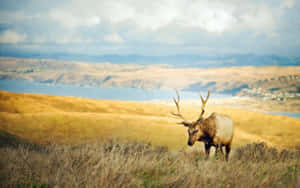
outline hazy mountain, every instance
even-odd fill
[[[113,64],[125,64],[132,63],[140,65],[161,64],[165,64],[170,65],[175,67],[186,68],[190,67],[193,68],[212,68],[221,67],[244,66],[300,66],[300,57],[289,57],[273,55],[265,55],[243,54],[219,55],[212,56],[200,55],[184,55],[158,56],[147,56],[134,54],[128,55],[117,55],[113,54],[101,55],[86,55],[80,54],[58,53],[33,53],[18,51],[10,51],[0,50],[0,57],[36,58],[75,61],[102,62],[109,62]]]

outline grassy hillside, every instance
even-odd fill
[[[110,187],[114,188],[123,187],[146,187],[144,188],[155,187],[159,188],[166,187],[186,187],[190,188],[197,187],[294,187],[300,187],[300,151],[280,150],[268,147],[262,143],[256,144],[251,144],[241,147],[235,148],[230,158],[229,162],[224,162],[221,158],[212,156],[207,160],[204,159],[204,152],[183,150],[174,152],[170,151],[163,147],[152,147],[148,144],[132,142],[124,143],[113,141],[102,143],[84,144],[76,147],[67,145],[54,145],[48,146],[43,149],[35,149],[25,146],[21,146],[17,148],[5,147],[0,149],[0,187]]]
[[[97,141],[101,141],[113,138],[118,138],[122,140],[135,140],[149,142],[156,146],[166,146],[172,149],[179,149],[183,147],[187,147],[187,135],[186,128],[176,124],[179,120],[171,116],[170,112],[175,110],[174,105],[169,105],[135,102],[98,100],[70,97],[65,97],[31,94],[19,94],[0,91],[0,130],[4,131],[30,141],[37,143],[79,143]],[[293,148],[300,145],[300,119],[272,115],[218,106],[208,106],[206,115],[209,115],[213,111],[231,116],[235,123],[235,135],[233,143],[236,146],[243,145],[250,142],[263,141],[272,146]],[[185,105],[181,107],[183,112],[190,119],[196,119],[200,111],[200,106]]]

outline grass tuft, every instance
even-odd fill
[[[118,140],[110,140],[103,143],[89,143],[75,146],[73,145],[46,145],[44,150],[31,150],[25,145],[21,145],[17,148],[7,147],[0,148],[0,178],[0,187],[300,187],[300,156],[298,151],[290,150],[284,150],[280,151],[263,143],[255,143],[240,147],[234,150],[228,163],[223,160],[215,160],[214,156],[205,161],[204,154],[205,153],[185,150],[175,152],[170,151],[163,147],[155,147],[148,143],[134,142],[121,142]]]

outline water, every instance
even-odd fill
[[[295,118],[300,118],[300,113],[288,112],[270,112],[270,114],[276,115],[280,115],[287,116]]]
[[[169,100],[176,95],[175,91],[163,90],[151,90],[132,88],[115,88],[93,87],[82,87],[73,85],[61,84],[49,84],[34,82],[14,80],[0,80],[0,90],[19,93],[31,93],[46,94],[62,96],[71,96],[88,98],[99,99],[117,100],[140,101],[163,100]],[[181,99],[199,99],[199,93],[191,92],[180,92]],[[228,95],[215,94],[211,94],[211,98],[221,98],[232,97]],[[201,93],[206,96],[205,92]]]
[[[161,90],[150,90],[131,88],[114,88],[92,87],[82,87],[73,85],[59,84],[48,84],[35,82],[12,80],[0,80],[0,90],[18,93],[31,93],[46,94],[62,96],[71,96],[88,98],[99,99],[116,100],[139,101],[165,100],[170,100],[176,95],[175,91]],[[199,99],[199,93],[182,91],[180,94],[182,99]],[[282,115],[296,118],[300,118],[300,113],[280,112],[270,112],[270,114],[278,115]],[[222,98],[227,98],[233,96],[212,93],[210,99]],[[202,92],[203,95],[206,96],[206,92]]]

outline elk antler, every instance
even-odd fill
[[[184,120],[185,123],[186,121],[186,120],[180,112],[180,105],[179,107],[180,97],[179,93],[176,89],[177,99],[177,101],[174,96],[173,99],[173,100],[176,105],[177,111],[177,113],[171,112],[172,115],[179,117]]]
[[[210,91],[209,90],[206,98],[205,101],[202,96],[201,97],[201,93],[200,96],[202,103],[202,111],[198,119],[198,120],[202,118],[204,114],[205,110],[205,106],[208,100],[210,95]]]

